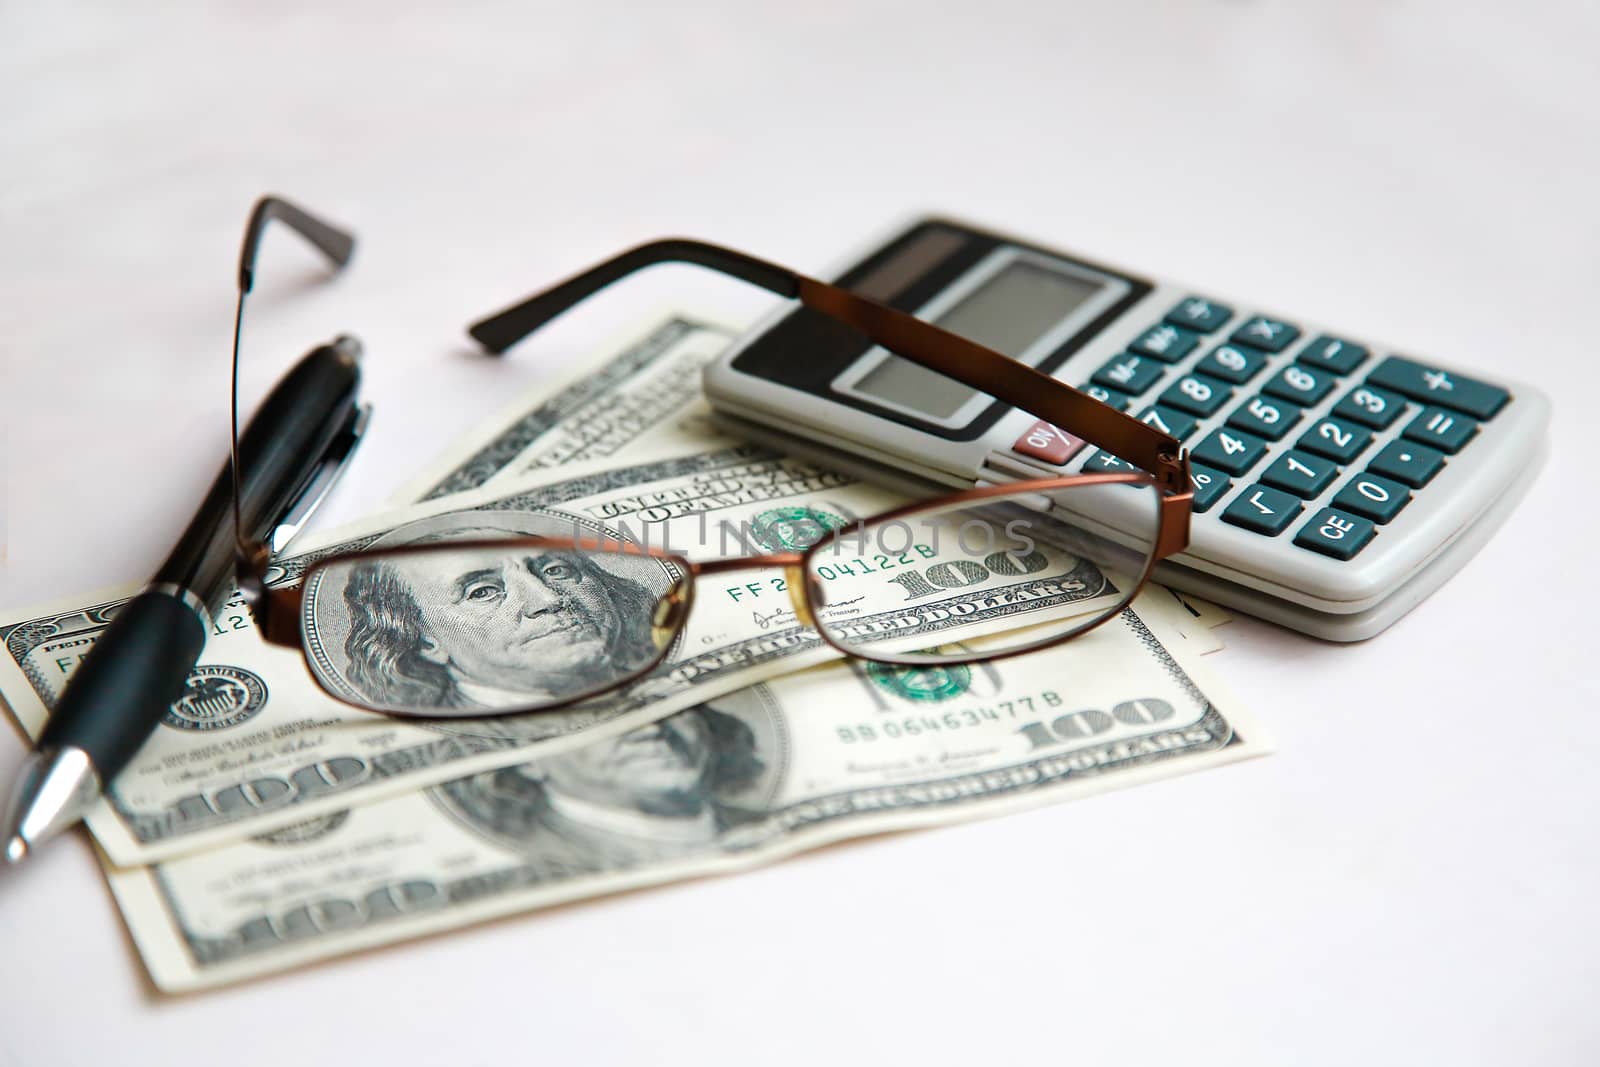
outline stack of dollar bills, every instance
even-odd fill
[[[207,987],[495,917],[614,891],[749,867],[845,838],[985,816],[1266,753],[1261,731],[1200,663],[1223,613],[1153,586],[1116,620],[1053,649],[991,663],[907,670],[842,659],[804,627],[756,571],[700,592],[689,630],[665,666],[622,692],[554,713],[451,720],[391,719],[343,704],[317,688],[298,653],[264,644],[237,599],[217,619],[187,692],[86,820],[125,920],[158,988],[170,991]],[[700,392],[700,370],[734,339],[734,330],[672,313],[485,425],[396,496],[394,511],[294,545],[278,576],[287,582],[325,554],[470,528],[541,534],[553,515],[601,529],[649,527],[660,545],[717,509],[748,518],[828,493],[864,516],[906,502],[896,494],[716,433]],[[0,622],[0,693],[22,729],[36,736],[57,694],[131,588],[15,613]]]

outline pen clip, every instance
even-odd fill
[[[298,535],[333,488],[348,465],[367,428],[371,414],[371,404],[357,406],[350,411],[339,431],[330,442],[308,476],[301,490],[292,498],[283,515],[273,529],[268,540],[272,553],[279,553]]]

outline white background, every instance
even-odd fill
[[[1600,171],[1600,13],[1590,4],[1329,3],[678,3],[456,4],[431,12],[389,3],[168,5],[9,4],[0,18],[0,282],[7,560],[0,568],[0,611],[148,576],[222,460],[234,255],[253,197],[278,190],[360,231],[359,257],[335,284],[290,239],[270,239],[246,339],[258,357],[287,360],[341,330],[363,337],[376,422],[332,518],[367,512],[457,434],[636,316],[630,297],[617,297],[497,362],[472,354],[464,323],[627,244],[678,231],[721,241],[819,272],[910,211],[938,209],[1461,365],[1538,383],[1555,397],[1551,460],[1509,524],[1464,571],[1388,633],[1360,646],[1336,647],[1240,619],[1212,665],[1267,724],[1280,752],[1267,759],[1008,818],[831,849],[756,872],[561,908],[196,997],[151,993],[83,839],[75,834],[0,879],[0,1064],[1009,1062],[1026,1055],[1083,1063],[1596,1063],[1600,853],[1592,522]],[[633,290],[741,313],[756,305],[684,268]],[[9,780],[24,747],[0,728],[0,777]]]

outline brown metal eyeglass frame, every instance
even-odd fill
[[[1157,528],[1142,572],[1120,601],[1093,621],[1029,645],[938,661],[947,664],[1001,659],[1061,644],[1115,617],[1137,594],[1158,562],[1188,546],[1192,496],[1188,458],[1175,438],[1095,400],[1032,367],[876,301],[736,251],[695,240],[669,239],[644,244],[615,256],[472,325],[469,332],[489,353],[499,354],[594,293],[642,269],[670,262],[696,265],[752,283],[843,323],[889,351],[1057,426],[1139,468],[1135,472],[1082,474],[985,487],[909,505],[850,524],[856,528],[999,498],[1103,485],[1149,486],[1158,492]],[[651,623],[657,651],[651,659],[594,688],[532,707],[473,708],[472,717],[556,709],[630,684],[657,668],[668,656],[691,609],[696,577],[757,568],[783,568],[795,615],[845,656],[895,665],[928,665],[915,655],[863,652],[839,642],[814,620],[825,600],[809,575],[808,561],[850,535],[848,527],[830,532],[805,550],[698,562],[646,546],[616,541],[538,537],[449,542],[336,555],[317,561],[312,570],[398,556],[480,549],[617,552],[669,561],[684,575],[658,600]],[[268,546],[240,535],[239,580],[262,634],[269,643],[300,648],[309,672],[323,684],[302,638],[303,585],[271,587],[265,581],[270,561]],[[382,707],[324,689],[351,706],[403,717],[449,717],[451,712]],[[241,305],[260,229],[253,217],[241,273]],[[237,429],[237,333],[234,356],[234,424]],[[298,218],[279,216],[299,231]]]

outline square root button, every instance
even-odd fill
[[[1014,443],[1012,450],[1017,454],[1042,460],[1056,466],[1064,464],[1085,445],[1084,441],[1043,420],[1038,420]]]
[[[1272,488],[1257,484],[1246,488],[1222,513],[1223,521],[1266,536],[1274,536],[1281,532],[1302,512],[1303,504],[1297,497]]]

